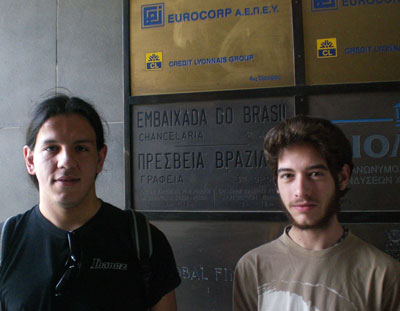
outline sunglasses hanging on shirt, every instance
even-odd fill
[[[55,287],[55,296],[61,296],[67,292],[69,288],[71,283],[78,273],[81,264],[80,261],[80,248],[76,237],[75,232],[71,231],[67,233],[69,248],[69,256],[66,262],[65,266],[65,270],[63,274],[57,283]]]

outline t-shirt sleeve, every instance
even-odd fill
[[[392,286],[390,287],[388,291],[383,294],[385,295],[384,304],[382,310],[386,311],[400,311],[400,272],[398,269],[397,272],[397,277],[395,276],[396,279]]]
[[[234,279],[233,284],[233,311],[256,311],[257,309],[258,298],[257,287],[257,280],[254,275],[254,269],[251,264],[246,258],[242,258],[238,263],[235,269]]]
[[[150,283],[150,305],[153,306],[165,295],[176,288],[180,284],[181,280],[179,276],[174,257],[173,252],[169,243],[164,234],[158,229],[155,226],[151,225],[151,232],[153,244],[153,253],[150,260],[152,268]]]

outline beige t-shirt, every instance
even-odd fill
[[[233,311],[387,311],[400,311],[400,263],[384,253],[350,233],[342,242],[335,246],[319,251],[313,251],[302,248],[293,241],[285,232],[280,238],[257,248],[244,255],[238,263],[235,271],[233,295]]]

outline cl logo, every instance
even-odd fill
[[[323,56],[333,56],[335,55],[331,53],[331,50],[323,50],[322,52]]]

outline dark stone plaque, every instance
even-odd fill
[[[372,211],[392,211],[400,209],[400,162],[399,158],[400,144],[400,93],[391,93],[351,94],[314,96],[309,98],[309,111],[311,115],[323,117],[331,120],[343,130],[353,146],[353,158],[355,166],[350,182],[351,189],[345,197],[343,203],[343,210]]]
[[[360,237],[364,240],[372,244],[381,250],[385,252],[400,262],[400,224],[353,224],[349,226],[354,234]]]
[[[240,257],[250,250],[279,237],[283,232],[286,222],[263,222],[259,221],[249,222],[210,222],[178,221],[170,222],[159,221],[154,222],[168,237],[174,252],[182,283],[176,292],[179,310],[187,311],[232,311],[232,294],[233,274],[236,264]],[[392,224],[345,224],[354,234],[400,261],[400,223]]]
[[[154,222],[166,235],[170,242],[174,252],[177,265],[182,281],[176,292],[179,311],[232,311],[232,290],[234,270],[238,259],[248,251],[280,236],[283,231],[285,223],[260,222],[256,221],[247,223],[243,222],[182,222]]]
[[[263,137],[270,128],[285,119],[294,115],[294,99],[277,97],[240,100],[151,105],[133,105],[132,125],[134,201],[136,209],[144,211],[270,211],[279,210],[279,202],[263,153]]]

